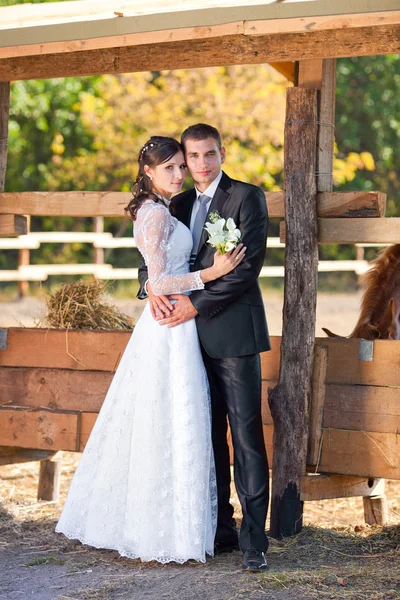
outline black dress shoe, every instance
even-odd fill
[[[238,543],[232,543],[228,544],[221,542],[216,542],[214,546],[214,555],[218,555],[226,553],[230,553],[234,551],[238,551],[240,549]]]
[[[244,551],[243,568],[244,571],[253,572],[262,572],[266,571],[268,567],[266,558],[264,552],[252,549]]]

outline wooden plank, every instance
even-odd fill
[[[367,219],[361,218],[341,219],[335,218],[328,219],[322,218],[318,218],[318,242],[322,244],[325,243],[340,243],[345,244],[368,243],[398,243],[400,236],[400,218],[393,217],[391,218],[375,218]],[[280,224],[280,242],[286,243],[286,227],[284,222]]]
[[[70,52],[63,55],[63,61],[58,53],[52,54],[0,59],[0,81],[80,76],[109,73],[118,73],[176,69],[239,64],[259,64],[267,62],[282,62],[318,58],[331,58],[396,53],[400,52],[400,24],[391,24],[351,29],[312,31],[305,33],[285,33],[253,35],[229,35],[206,39],[199,39],[124,47],[117,47]]]
[[[333,180],[334,137],[336,84],[336,59],[326,59],[322,61],[322,75],[320,95],[319,114],[319,121],[317,161],[317,190],[320,192],[332,192]]]
[[[301,497],[302,501],[317,501],[325,499],[329,499],[361,496],[366,497],[373,496],[384,492],[384,479],[377,479],[363,478],[352,476],[317,474],[312,475],[308,474],[302,478],[301,487]]]
[[[81,421],[80,425],[79,442],[79,450],[81,453],[84,449],[97,418],[97,413],[84,412],[80,415]]]
[[[319,122],[318,126],[317,179],[317,191],[322,192],[331,191],[333,182],[333,161],[334,139],[335,103],[336,81],[336,63],[335,59],[315,59],[313,60],[300,61],[298,64],[298,83],[299,87],[317,89],[319,93],[318,120]]]
[[[309,59],[307,60],[299,61],[298,66],[298,79],[296,85],[299,87],[310,88],[320,90],[323,74],[323,63],[321,59]]]
[[[120,217],[124,216],[124,208],[131,198],[131,194],[124,192],[9,192],[0,194],[0,211],[4,213],[38,216],[106,216]],[[317,210],[319,217],[379,217],[384,216],[386,208],[386,194],[378,192],[325,192],[317,195]],[[284,218],[284,192],[265,192],[266,201],[270,218]],[[54,232],[52,236],[54,240],[63,235],[68,240],[68,232]],[[87,241],[91,239],[90,234],[78,232],[78,236]],[[31,234],[44,242],[44,237],[49,238],[49,234]],[[106,243],[110,237],[105,234],[104,239]]]
[[[59,450],[64,450],[75,451],[77,448],[77,434],[78,416],[74,413],[60,413],[44,410],[23,410],[0,407],[0,439],[2,445],[26,448],[42,449],[54,451]]]
[[[113,373],[109,372],[89,371],[73,371],[65,369],[46,369],[26,367],[15,368],[11,367],[0,367],[0,405],[5,406],[9,405],[40,408],[42,407],[60,410],[98,412],[103,402],[113,377]]]
[[[54,329],[26,328],[9,328],[8,333],[8,343],[7,350],[0,352],[0,365],[11,367],[36,367],[62,369],[106,371],[114,372],[131,336],[131,332],[108,332],[83,330],[79,331],[71,331]]]
[[[314,352],[314,358],[312,380],[309,420],[309,432],[308,445],[307,464],[315,466],[318,462],[321,447],[322,429],[325,399],[326,381],[326,377],[328,354],[327,346],[315,345]]]
[[[372,432],[364,432],[323,428],[322,450],[319,468],[320,472],[335,473],[389,479],[400,479],[400,467],[399,434]]]
[[[376,496],[369,498],[363,498],[364,514],[365,522],[370,525],[378,525],[382,526],[387,524],[389,521],[389,513],[387,499],[386,494]]]
[[[0,84],[0,192],[4,192],[7,161],[8,145],[8,126],[9,116],[10,94],[10,81],[5,81]]]
[[[11,214],[0,214],[0,237],[12,237],[27,234],[27,218],[23,216],[19,215]]]
[[[319,243],[398,243],[400,239],[400,218],[392,218],[364,219],[360,218],[346,219],[319,219]]]
[[[374,340],[374,352],[373,361],[367,361],[359,360],[360,339],[334,338],[318,338],[314,342],[328,346],[327,384],[340,384],[372,386],[400,386],[400,341],[390,340]],[[279,375],[280,353],[280,346],[281,340],[280,336],[271,336],[272,351],[261,354],[262,376],[264,380],[277,380]]]
[[[400,431],[400,387],[385,387],[354,385],[327,385],[326,390],[323,424],[324,428],[345,429],[363,431],[372,431],[384,433],[396,433]]]
[[[400,20],[400,11],[390,9],[385,11],[342,14],[339,7],[333,14],[331,6],[329,17],[322,14],[305,15],[303,6],[301,17],[282,18],[282,8],[276,15],[261,19],[257,18],[259,11],[263,9],[269,11],[275,7],[270,5],[263,7],[242,7],[248,15],[249,11],[255,20],[242,20],[217,24],[208,18],[200,25],[201,18],[196,11],[191,11],[192,21],[199,26],[182,26],[182,13],[180,13],[180,28],[158,29],[151,14],[152,23],[141,31],[137,21],[147,16],[124,17],[124,32],[116,35],[104,30],[104,19],[102,19],[102,29],[106,33],[98,38],[99,28],[96,21],[85,21],[85,14],[80,21],[81,38],[78,38],[76,24],[70,24],[70,33],[66,32],[65,24],[59,24],[63,29],[62,38],[57,41],[57,34],[53,33],[51,41],[46,39],[42,28],[37,26],[14,31],[10,22],[10,32],[5,31],[5,36],[10,35],[10,45],[0,48],[0,57],[28,56],[108,48],[155,43],[212,38],[235,34],[256,35],[318,31],[347,29],[369,26],[398,24]],[[16,37],[20,32],[30,39],[31,44],[15,43]],[[167,24],[165,19],[172,15],[161,14],[164,28]],[[224,9],[219,8],[217,20]],[[110,23],[115,22],[114,18],[108,19]],[[207,13],[211,16],[212,12],[208,8]],[[134,27],[128,26],[131,20]],[[42,7],[34,6],[35,10]]]
[[[375,218],[384,217],[386,209],[386,194],[378,192],[321,192],[317,194],[317,209],[319,217],[330,218],[334,217],[353,218]]]
[[[15,213],[23,215],[46,216],[124,216],[124,208],[132,198],[132,194],[128,192],[109,192],[23,192],[1,193],[0,198],[0,212],[5,213]]]
[[[314,350],[318,259],[316,193],[315,174],[317,130],[317,91],[306,88],[292,88],[287,90],[285,134],[285,216],[287,225],[291,234],[288,238],[285,251],[285,284],[280,372],[278,385],[269,392],[269,403],[274,422],[274,454],[272,484],[271,523],[270,536],[277,538],[294,535],[302,528],[302,508],[300,498],[300,482],[306,467],[308,427],[308,409],[310,393]]]
[[[400,341],[388,340],[374,340],[374,354],[373,361],[359,361],[360,339],[338,339],[318,338],[328,345],[329,356],[327,374],[327,384],[347,384],[379,386],[400,386]]]
[[[4,465],[21,463],[34,461],[38,461],[44,460],[51,457],[55,455],[55,452],[46,450],[39,450],[27,448],[23,448],[8,446],[0,446],[0,466]]]

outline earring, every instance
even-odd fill
[[[149,176],[150,181],[152,181],[152,178],[149,174],[148,178]]]

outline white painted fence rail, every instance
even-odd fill
[[[50,275],[93,275],[99,279],[106,280],[135,280],[138,276],[138,268],[114,268],[108,264],[44,264],[42,265],[22,265],[16,270],[0,270],[0,282],[25,281],[45,281]],[[111,233],[81,232],[33,232],[14,238],[0,238],[0,250],[26,249],[31,250],[39,248],[41,243],[88,243],[93,244],[94,248],[137,248],[134,238],[128,237],[114,238]],[[359,276],[369,269],[369,263],[364,260],[342,260],[329,261],[319,261],[318,272],[354,272]],[[268,266],[261,269],[260,277],[284,277],[284,266]],[[284,248],[285,246],[278,237],[270,237],[267,242],[267,248]],[[360,247],[373,246],[384,246],[388,244],[356,244]]]

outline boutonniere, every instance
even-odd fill
[[[208,244],[218,250],[220,254],[224,254],[234,249],[238,244],[241,237],[241,233],[232,218],[225,219],[216,211],[212,211],[209,215],[209,221],[205,223],[204,229],[206,230],[209,236],[207,243]]]

